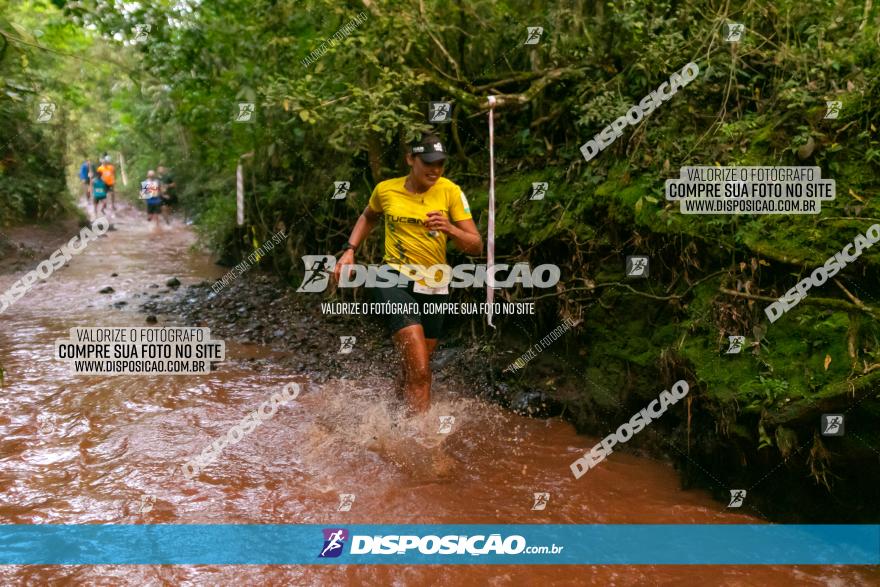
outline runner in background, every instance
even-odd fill
[[[106,199],[108,190],[108,186],[99,173],[95,173],[92,177],[90,185],[94,210],[95,219],[106,214]],[[101,211],[99,214],[99,205],[101,207]]]
[[[156,222],[156,229],[159,229],[159,216],[161,213],[162,200],[160,183],[153,170],[149,170],[147,174],[147,179],[141,183],[141,198],[145,200],[147,208],[147,217],[148,223],[154,219]]]
[[[111,158],[106,153],[102,159],[102,165],[98,167],[98,171],[101,175],[103,180],[107,185],[107,190],[110,197],[111,206],[111,210],[115,211],[115,168],[111,162]]]
[[[170,223],[170,219],[171,207],[177,203],[176,184],[172,172],[161,165],[157,168],[161,190],[161,196],[163,201],[162,206],[162,214],[167,226]]]
[[[90,182],[92,175],[92,165],[90,159],[87,157],[80,167],[79,177],[83,185],[83,195],[86,201],[86,205],[89,205],[90,195]]]

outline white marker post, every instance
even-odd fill
[[[240,156],[236,171],[236,193],[237,215],[237,226],[244,226],[244,198],[243,175],[243,167],[242,160],[253,156],[253,151]]]
[[[120,169],[122,181],[124,186],[128,186],[128,182],[126,170],[125,160],[121,151],[117,153],[120,165]]]
[[[496,328],[492,322],[495,280],[493,270],[494,264],[494,252],[495,212],[495,194],[494,189],[495,185],[494,170],[494,108],[496,101],[495,96],[488,96],[489,108],[489,157],[490,161],[489,182],[488,221],[487,248],[487,319],[489,326]]]

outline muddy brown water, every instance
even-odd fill
[[[145,326],[137,307],[172,275],[185,285],[221,276],[225,271],[192,247],[195,235],[178,221],[158,234],[150,231],[141,215],[120,213],[111,232],[0,315],[0,363],[8,370],[0,403],[0,522],[23,524],[236,523],[240,524],[551,523],[759,523],[763,520],[732,512],[703,492],[681,490],[677,473],[667,463],[616,453],[580,480],[572,479],[568,464],[597,440],[576,435],[571,425],[559,420],[528,419],[467,396],[466,390],[438,388],[429,415],[410,419],[400,417],[391,398],[392,375],[365,380],[339,379],[317,384],[280,366],[278,351],[257,345],[227,344],[227,360],[207,376],[71,376],[65,363],[53,360],[54,340],[67,337],[70,327]],[[684,566],[149,566],[0,566],[1,584],[266,585],[535,585],[880,585],[878,570],[860,567]],[[291,380],[303,384],[302,394],[237,444],[228,448],[197,479],[187,480],[180,466]],[[544,511],[531,511],[534,492],[550,492],[550,503]],[[350,512],[336,512],[341,492],[357,495]],[[452,433],[437,435],[439,415],[455,416]],[[5,291],[22,273],[0,275],[0,291]],[[159,316],[159,325],[176,325],[172,318]],[[116,290],[110,295],[97,294],[107,284]]]

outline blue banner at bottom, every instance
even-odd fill
[[[673,564],[880,565],[880,525],[337,525],[88,525],[0,525],[0,564],[176,564],[209,565],[234,564],[548,564],[669,565]]]

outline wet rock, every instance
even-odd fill
[[[165,285],[169,287],[174,288],[179,287],[182,283],[175,277],[172,278],[166,281]]]
[[[157,322],[157,317],[151,314],[146,317],[146,323],[149,324],[156,324]]]
[[[103,288],[97,293],[102,294],[110,294],[114,293],[115,289],[109,286],[107,286]]]
[[[0,254],[8,254],[16,250],[17,248],[16,246],[6,235],[0,234]]]
[[[118,301],[113,304],[113,307],[119,309],[127,305],[127,302],[125,301]]]
[[[811,135],[805,144],[799,147],[797,151],[798,157],[803,160],[809,158],[813,154],[816,145],[815,141]]]
[[[436,367],[441,368],[446,367],[448,363],[457,357],[461,354],[461,349],[453,349],[440,349],[435,352],[432,358],[432,361]]]
[[[533,417],[551,417],[561,413],[561,406],[542,392],[535,390],[520,390],[513,393],[510,402],[510,408],[516,412],[525,415]]]

